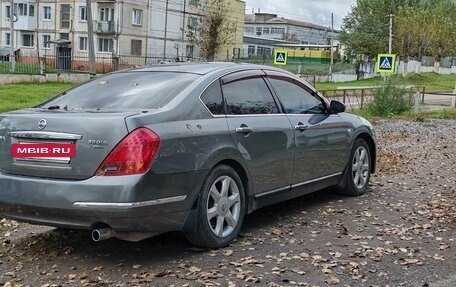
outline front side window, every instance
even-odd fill
[[[62,4],[61,7],[61,28],[67,29],[70,28],[70,5],[66,4]]]
[[[132,24],[135,25],[142,25],[142,15],[143,11],[141,10],[133,9],[132,14]]]
[[[258,114],[275,114],[279,112],[272,95],[263,78],[257,77],[258,78],[253,78],[236,81],[223,85],[223,92],[227,105],[227,111],[231,114],[235,115]]]
[[[224,108],[222,94],[220,85],[219,81],[216,81],[208,87],[202,95],[201,100],[205,105],[210,112],[214,115],[222,115],[226,112],[224,112]]]
[[[281,79],[277,78],[270,78],[269,80],[272,86],[284,108],[287,114],[321,114],[325,113],[325,109],[321,99],[314,95],[313,96],[311,91],[302,86],[302,84],[290,79],[290,80]]]

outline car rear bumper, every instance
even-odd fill
[[[138,231],[163,232],[181,230],[200,188],[199,184],[202,174],[198,172],[168,175],[109,177],[93,177],[86,180],[76,181],[41,179],[4,174],[0,172],[0,216],[31,223],[58,227],[90,230],[101,225],[107,225],[118,231]],[[160,184],[149,188],[154,177],[160,177]]]

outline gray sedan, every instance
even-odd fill
[[[91,230],[93,239],[97,241],[112,237],[136,241],[167,231],[183,231],[193,245],[216,248],[228,245],[239,235],[245,215],[259,208],[332,186],[344,194],[353,196],[365,193],[376,163],[376,141],[374,129],[366,119],[346,113],[342,103],[325,99],[314,88],[290,73],[271,67],[225,63],[205,64],[170,65],[117,72],[98,78],[69,90],[36,107],[0,115],[0,215],[24,222],[67,228]]]

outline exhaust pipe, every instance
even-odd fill
[[[115,232],[113,229],[109,228],[104,228],[100,229],[94,229],[92,232],[92,237],[93,241],[97,242],[109,239],[110,238],[115,236]]]

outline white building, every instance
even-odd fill
[[[280,40],[301,44],[320,45],[326,45],[330,43],[331,37],[331,30],[329,26],[327,27],[310,23],[279,17],[275,14],[263,13],[247,14],[246,16],[244,26],[244,35],[252,37]],[[339,31],[334,31],[334,38],[338,39]]]

